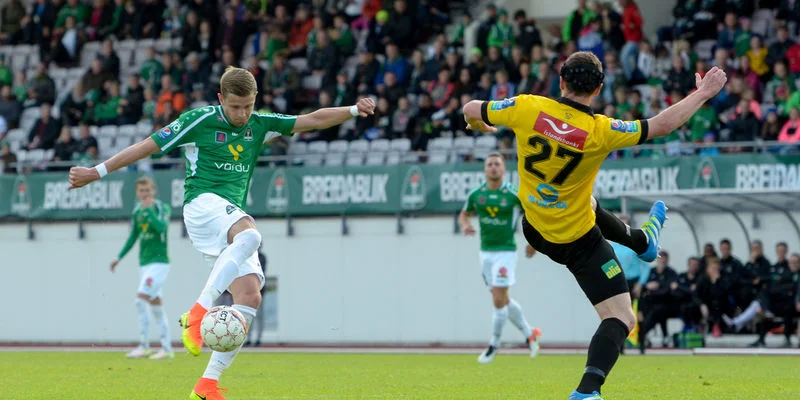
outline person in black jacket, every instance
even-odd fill
[[[52,148],[60,134],[61,124],[60,120],[56,119],[51,116],[51,105],[48,103],[44,103],[40,106],[41,116],[30,130],[28,137],[28,150],[38,149],[42,149],[46,150]]]
[[[729,281],[723,277],[721,269],[721,262],[719,259],[711,258],[707,260],[707,265],[705,273],[697,283],[697,297],[701,304],[701,311],[703,318],[704,332],[710,327],[715,337],[722,335],[722,330],[719,324],[723,321],[722,316],[730,313],[733,309],[733,303],[729,295],[730,285]]]
[[[666,322],[669,317],[676,315],[676,311],[673,304],[672,290],[673,284],[677,282],[678,276],[676,272],[668,265],[669,261],[669,256],[667,252],[662,250],[659,255],[656,268],[651,270],[648,279],[640,296],[639,306],[641,315],[640,319],[641,323],[639,345],[640,353],[644,354],[647,343],[647,335],[649,331],[657,325],[661,326],[662,332],[665,339],[667,338],[667,331]]]
[[[685,328],[698,328],[702,319],[702,315],[700,311],[700,303],[697,297],[697,284],[702,276],[700,257],[689,257],[687,264],[687,271],[678,275],[677,280],[671,284],[671,288],[672,294]]]
[[[737,294],[740,287],[739,283],[743,274],[744,267],[740,260],[732,255],[732,246],[730,240],[726,239],[722,239],[719,244],[720,258],[719,260],[721,277],[728,282],[728,289]],[[748,304],[744,304],[745,307]]]
[[[759,293],[769,282],[773,273],[772,268],[772,264],[763,256],[763,243],[759,240],[754,240],[751,244],[751,250],[750,257],[747,264],[743,268],[741,278],[739,282],[741,288],[737,294],[737,305],[741,306],[748,305],[756,298]]]

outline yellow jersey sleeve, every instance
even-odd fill
[[[606,116],[600,115],[597,116],[598,130],[602,131],[605,144],[607,150],[612,151],[637,145],[644,143],[647,139],[648,135],[648,129],[647,120],[624,121],[610,118]]]
[[[514,128],[522,118],[529,117],[525,111],[530,109],[534,102],[534,96],[530,95],[520,95],[518,96],[509,98],[502,100],[482,102],[481,113],[482,120],[489,125],[499,125],[511,128]]]

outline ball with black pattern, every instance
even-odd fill
[[[209,310],[202,319],[201,326],[201,333],[204,343],[210,348],[215,351],[222,352],[229,352],[238,349],[244,342],[247,336],[247,327],[245,319],[241,312],[230,306],[217,306]]]

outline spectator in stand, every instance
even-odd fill
[[[495,83],[492,87],[490,95],[490,99],[497,99],[495,100],[510,98],[514,97],[516,94],[516,87],[513,83],[509,82],[508,74],[505,70],[501,70],[496,72],[495,77]]]
[[[697,285],[702,276],[701,265],[701,260],[696,257],[690,257],[687,262],[687,271],[679,274],[676,281],[671,284],[671,289],[672,295],[680,311],[679,313],[684,323],[684,331],[691,330],[699,331],[702,318],[702,314],[700,310],[700,304],[697,298]]]
[[[145,88],[143,94],[144,92],[144,103],[142,107],[142,115],[143,119],[149,120],[153,120],[157,101],[156,95],[154,90],[150,88]]]
[[[767,73],[771,70],[767,62],[768,52],[767,48],[763,46],[762,40],[760,36],[754,35],[750,41],[750,48],[746,54],[747,58],[749,59],[751,70],[754,72],[763,80],[767,77]]]
[[[381,97],[385,97],[389,103],[390,107],[395,108],[398,100],[406,95],[406,91],[404,87],[399,85],[398,80],[393,72],[387,71],[384,75],[384,83],[377,86],[376,90],[378,95]],[[449,73],[448,76],[448,81],[444,83],[454,86],[454,84],[449,82]],[[436,97],[432,93],[432,97]],[[343,103],[347,105],[351,103]]]
[[[766,60],[768,65],[774,65],[778,62],[783,62],[786,58],[786,56],[790,48],[794,45],[794,41],[790,39],[788,28],[785,26],[778,26],[776,35],[777,40],[769,46]]]
[[[144,82],[146,87],[154,88],[155,89],[159,83],[158,81],[163,73],[164,71],[164,67],[160,61],[156,59],[156,53],[155,48],[148,48],[145,52],[145,59],[140,68],[140,75]]]
[[[48,103],[52,104],[55,100],[56,96],[55,89],[55,83],[52,78],[48,75],[47,66],[46,62],[40,62],[36,67],[35,74],[27,84],[28,89],[27,94],[28,99],[33,101],[34,105],[38,105],[42,103]]]
[[[638,56],[638,45],[643,39],[643,34],[642,29],[643,21],[638,8],[634,0],[619,0],[620,4],[623,9],[623,32],[626,42],[621,51],[621,60],[623,68],[628,79],[632,77],[635,70]]]
[[[76,82],[73,88],[71,95],[64,99],[60,107],[60,114],[64,124],[67,126],[77,126],[79,122],[90,117],[91,115],[88,111],[87,99],[81,82]]]
[[[562,42],[577,41],[583,28],[589,24],[589,22],[597,16],[595,12],[587,6],[587,0],[577,0],[578,5],[576,9],[568,15],[563,26],[561,34]]]
[[[118,81],[106,81],[105,87],[107,94],[105,99],[95,105],[93,115],[95,124],[100,126],[107,125],[115,125],[119,123],[119,117],[122,111],[122,99]]]
[[[376,82],[381,66],[375,59],[372,51],[368,47],[363,47],[359,52],[359,59],[353,79],[351,83],[353,86],[358,87],[364,85],[372,85]]]
[[[339,68],[339,55],[337,47],[332,44],[326,31],[320,31],[317,35],[317,44],[311,51],[308,61],[309,68],[312,72],[312,76],[319,77],[322,87],[326,87],[335,81],[335,75]]]
[[[179,115],[174,109],[171,101],[164,101],[163,106],[163,113],[154,117],[154,124],[156,128],[163,127],[167,126],[170,122],[174,121]]]
[[[69,67],[76,65],[80,60],[80,46],[83,39],[82,32],[78,30],[75,17],[71,15],[66,17],[66,21],[63,29],[63,33],[54,36],[51,45],[52,52],[51,57],[52,61],[60,66]]]
[[[185,110],[187,105],[185,96],[173,83],[172,76],[168,74],[164,74],[161,78],[161,92],[159,93],[157,103],[155,108],[154,117],[158,117],[165,113],[164,103],[168,101],[171,102],[172,107],[178,114]]]
[[[76,157],[76,161],[85,165],[90,165],[96,161],[99,153],[97,140],[91,133],[88,124],[81,122],[79,126],[79,139],[77,144]]]
[[[790,145],[792,146],[786,146],[781,149],[781,152],[786,153],[797,151],[798,146],[797,146],[800,141],[800,110],[794,106],[790,111],[790,117],[783,126],[776,139],[781,143]]]
[[[12,72],[9,66],[5,65],[5,54],[0,54],[0,85],[11,85],[12,81]]]
[[[716,137],[714,133],[708,132],[703,136],[703,140],[702,142],[706,147],[699,151],[698,155],[702,157],[706,157],[717,156],[721,154],[719,148],[715,147],[711,147],[709,146],[717,142]]]
[[[750,106],[750,102],[745,99],[739,101],[737,109],[742,111],[736,115],[734,119],[728,122],[730,130],[730,135],[729,140],[736,142],[753,141],[755,138],[760,136],[761,129],[760,122],[756,115],[752,113]],[[740,152],[744,149],[740,147],[731,147],[728,151],[735,152]]]
[[[723,28],[719,32],[717,42],[717,48],[728,50],[733,50],[736,39],[741,31],[739,28],[736,14],[732,12],[725,13]]]
[[[20,104],[13,95],[11,86],[7,85],[0,85],[0,115],[4,118],[11,129],[15,128],[18,126],[21,116],[22,109]]]
[[[677,91],[681,93],[688,93],[695,86],[695,78],[692,72],[687,68],[683,58],[677,55],[672,57],[672,68],[667,77],[667,79],[664,83],[663,88],[665,92]]]
[[[103,71],[103,63],[100,58],[96,58],[92,62],[91,66],[81,79],[81,84],[88,97],[93,101],[96,102],[104,88],[106,82],[114,79],[114,76],[107,72]]]
[[[640,353],[644,354],[648,342],[646,334],[658,324],[661,328],[664,340],[663,346],[667,346],[668,333],[666,323],[668,318],[677,315],[677,310],[674,309],[673,298],[671,292],[673,284],[677,282],[677,274],[669,265],[669,256],[667,252],[662,250],[656,262],[656,268],[651,270],[640,296],[639,313],[639,321],[641,321],[639,347]]]
[[[394,0],[393,9],[390,15],[389,21],[387,23],[388,35],[392,42],[398,44],[403,52],[407,52],[413,49],[413,44],[416,43],[415,39],[415,25],[413,16],[407,8],[407,2],[404,0]]]
[[[415,116],[407,97],[401,97],[398,101],[397,107],[392,116],[392,125],[390,130],[392,138],[408,138],[410,135],[414,127],[414,118]]]
[[[48,150],[52,148],[60,132],[61,124],[59,120],[52,117],[51,110],[51,105],[48,103],[42,103],[40,106],[40,117],[33,126],[30,131],[27,140],[27,150],[40,149]]]
[[[438,78],[436,81],[430,83],[427,91],[431,97],[434,107],[440,109],[446,105],[453,93],[455,85],[450,80],[450,71],[446,68],[439,71]]]
[[[2,141],[4,142],[0,142],[0,166],[2,166],[2,171],[7,174],[15,173],[16,167],[11,164],[17,163],[17,156],[11,151],[10,146],[8,142]]]
[[[273,63],[265,73],[263,82],[264,92],[263,100],[265,104],[275,106],[271,108],[279,112],[287,112],[293,108],[295,99],[294,96],[300,87],[300,77],[297,71],[287,63],[288,51],[284,50],[275,55]]]
[[[511,68],[507,60],[503,58],[500,52],[500,49],[496,47],[490,47],[488,60],[486,66],[486,70],[489,74],[494,75],[499,71],[506,71]]]
[[[138,74],[131,74],[128,78],[127,94],[126,94],[125,98],[121,99],[119,104],[122,108],[120,114],[120,122],[123,124],[133,124],[137,122],[142,118],[144,101],[144,88],[141,86]]]
[[[73,154],[77,148],[77,144],[72,135],[69,126],[63,126],[59,137],[54,146],[54,156],[53,161],[62,162],[72,161]]]
[[[605,51],[604,48],[604,42],[601,33],[601,22],[599,18],[595,18],[590,20],[588,25],[582,30],[576,43],[579,51],[589,51],[596,55],[599,59],[603,60]]]
[[[408,75],[408,65],[405,59],[400,55],[397,43],[391,42],[386,45],[386,55],[385,60],[381,65],[373,85],[380,85],[384,83],[384,77],[386,72],[392,72],[397,79],[399,85],[405,85]]]
[[[110,38],[103,41],[102,49],[99,57],[102,61],[102,70],[114,76],[119,76],[120,68],[120,60],[113,48],[113,42]]]
[[[86,30],[89,40],[94,41],[106,39],[102,33],[103,28],[112,24],[114,17],[114,7],[110,5],[106,4],[106,0],[94,0],[93,9],[92,9],[87,21]]]
[[[698,143],[704,141],[704,138],[707,133],[714,133],[718,131],[719,127],[719,120],[716,112],[710,102],[706,102],[690,119],[688,122],[691,132],[691,142]]]
[[[511,57],[511,49],[516,43],[513,27],[508,22],[508,17],[506,9],[499,9],[497,21],[491,28],[487,41],[487,47],[496,47],[501,50],[501,54],[505,57]]]
[[[186,75],[183,86],[183,92],[188,93],[196,90],[196,85],[200,85],[201,89],[205,92],[210,76],[210,69],[208,65],[201,62],[201,57],[197,53],[191,52],[186,58]]]
[[[367,40],[367,47],[370,52],[382,54],[384,51],[385,44],[391,41],[389,34],[389,28],[388,24],[389,18],[389,12],[385,10],[380,10],[376,15],[374,20],[371,24]]]
[[[704,333],[710,329],[715,338],[721,336],[722,330],[719,324],[724,322],[722,316],[728,314],[734,307],[733,303],[729,300],[729,292],[731,285],[728,280],[723,278],[720,260],[715,258],[708,258],[705,274],[699,280],[697,284],[697,296],[701,304],[701,313],[703,317]]]
[[[492,28],[497,21],[497,8],[493,3],[488,3],[484,19],[479,25],[476,36],[476,44],[485,55],[488,49],[488,38]]]
[[[342,55],[346,57],[353,55],[356,43],[352,32],[343,14],[335,14],[333,21],[333,26],[330,30],[330,35],[334,43],[339,49]]]
[[[778,120],[778,114],[774,111],[770,111],[767,115],[764,123],[762,127],[761,139],[767,141],[777,141],[780,132],[782,128]]]
[[[519,75],[521,78],[518,83],[516,92],[519,94],[531,94],[535,81],[535,75],[531,73],[531,68],[529,63],[525,63],[525,62],[519,65]]]
[[[737,34],[734,42],[733,53],[737,58],[744,57],[750,49],[750,45],[753,34],[750,28],[750,20],[747,18],[741,18],[740,20],[741,28]]]
[[[0,43],[4,43],[13,45],[19,43],[23,38],[23,32],[22,27],[25,16],[25,8],[20,0],[10,0],[0,10]]]
[[[355,88],[348,84],[348,74],[344,69],[339,71],[336,78],[336,84],[328,90],[333,96],[332,106],[337,107],[345,106],[349,104],[354,104],[356,97]],[[387,86],[386,90],[390,93],[386,96],[394,99],[393,108],[397,105],[397,100],[405,95],[405,89],[397,85],[395,77],[389,78],[388,76],[384,78]]]
[[[516,38],[516,43],[521,47],[524,54],[530,54],[534,46],[541,46],[542,44],[541,34],[533,19],[528,19],[524,9],[518,9],[514,14],[514,20],[519,33]]]
[[[773,267],[775,271],[782,271],[789,268],[788,251],[788,245],[784,242],[780,242],[776,244],[776,261]]]

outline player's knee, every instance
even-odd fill
[[[247,254],[248,256],[256,252],[261,242],[262,238],[260,233],[256,229],[247,229],[237,234],[234,239],[234,242],[238,244],[240,243],[243,248],[243,252]]]
[[[636,316],[631,309],[626,311],[627,312],[623,312],[616,314],[615,318],[619,319],[627,328],[629,332],[632,331],[636,323]]]
[[[494,288],[492,294],[494,307],[499,309],[505,307],[509,302],[507,291],[500,288]]]

